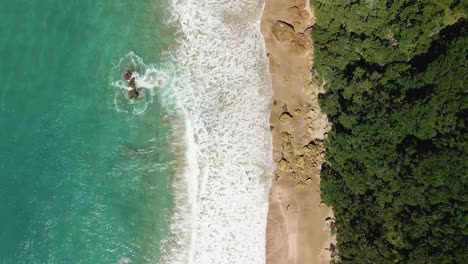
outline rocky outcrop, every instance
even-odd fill
[[[273,34],[278,41],[288,46],[291,53],[296,54],[303,54],[310,50],[312,45],[310,35],[310,31],[308,25],[310,25],[311,19],[309,11],[304,8],[306,8],[306,4],[305,0],[295,0],[294,3],[295,5],[287,9],[288,15],[288,21],[284,21],[278,20],[273,24],[272,29]]]
[[[287,122],[292,121],[290,120],[294,117],[288,112],[284,112],[280,115],[279,120],[282,122]]]
[[[277,165],[270,195],[270,206],[268,214],[266,260],[266,264],[303,263],[313,263],[322,264],[329,263],[329,252],[323,249],[330,244],[330,235],[323,220],[325,216],[333,215],[330,209],[321,205],[320,188],[320,170],[324,156],[323,141],[329,126],[326,116],[319,112],[318,95],[321,91],[313,72],[313,48],[311,36],[315,18],[306,0],[267,0],[262,25],[262,32],[265,38],[274,93],[274,98],[270,120],[273,139],[273,157]]]
[[[123,75],[124,78],[127,82],[127,84],[130,88],[130,90],[128,90],[128,96],[131,100],[136,99],[138,99],[139,95],[139,91],[137,89],[136,80],[134,76],[133,77],[133,72],[129,69],[127,69]]]
[[[283,42],[289,43],[295,39],[295,31],[293,26],[292,25],[282,21],[277,20],[273,25],[272,28],[272,32],[275,37],[278,41]]]

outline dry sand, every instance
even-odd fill
[[[330,262],[330,252],[326,249],[335,238],[331,236],[329,226],[324,219],[333,216],[331,209],[321,204],[320,191],[320,169],[323,158],[323,139],[330,126],[325,116],[320,111],[317,100],[318,95],[321,91],[311,70],[313,65],[313,47],[311,37],[311,28],[315,22],[315,18],[307,0],[266,0],[262,23],[262,32],[265,40],[274,93],[274,102],[271,115],[271,124],[273,136],[273,157],[277,163],[277,167],[270,194],[270,204],[267,227],[266,264],[318,264]]]

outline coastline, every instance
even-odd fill
[[[285,2],[280,0],[266,0],[261,23],[261,30],[265,41],[274,98],[270,119],[273,141],[273,158],[277,165],[269,196],[269,207],[266,234],[266,264],[330,263],[332,253],[327,250],[331,242],[336,244],[335,237],[331,235],[329,221],[324,221],[328,217],[334,218],[332,210],[321,203],[320,190],[320,170],[324,155],[323,140],[330,126],[325,115],[321,113],[318,103],[318,94],[322,92],[313,75],[313,47],[311,37],[311,28],[315,22],[315,18],[307,0],[297,0]]]
[[[265,230],[268,207],[268,196],[273,168],[269,119],[272,96],[263,39],[260,30],[261,4],[250,1],[233,1],[222,3],[208,1],[170,2],[174,22],[178,24],[176,43],[171,52],[175,66],[170,91],[174,96],[178,109],[184,112],[185,152],[175,184],[175,188],[187,188],[186,193],[175,192],[178,215],[172,219],[171,229],[176,238],[171,244],[164,263],[265,263]]]

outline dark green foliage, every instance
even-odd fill
[[[334,124],[327,141],[327,162],[322,169],[322,194],[325,202],[333,206],[336,217],[339,255],[342,263],[468,263],[468,138],[467,129],[468,105],[468,44],[467,1],[453,0],[333,0],[316,0],[312,2],[318,19],[313,35],[315,43],[315,66],[327,92],[320,97],[321,108]]]

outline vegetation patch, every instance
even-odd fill
[[[321,107],[333,124],[326,143],[326,163],[322,166],[321,183],[323,201],[333,207],[336,219],[339,260],[344,263],[468,263],[468,194],[467,120],[468,112],[468,43],[467,2],[455,0],[428,0],[424,1],[406,0],[313,0],[313,4],[317,20],[313,33],[315,48],[315,69],[326,92],[320,96]]]

